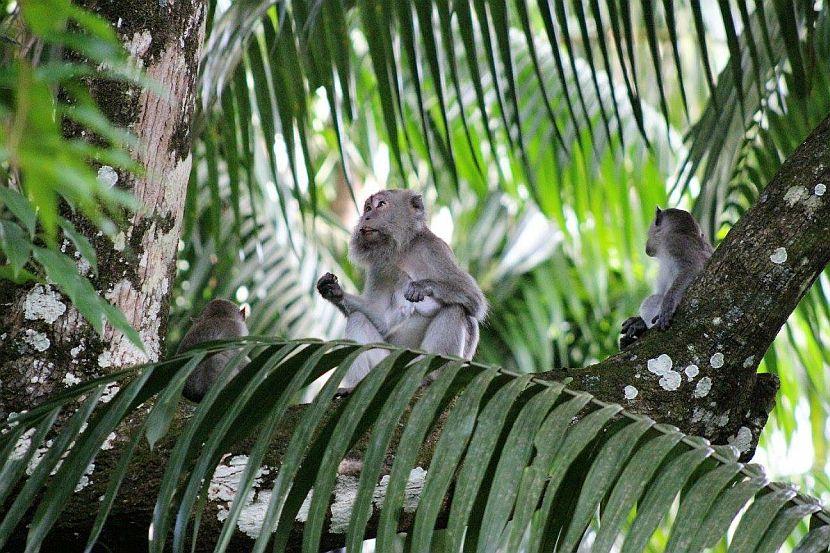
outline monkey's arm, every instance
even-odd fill
[[[419,302],[429,295],[443,305],[459,305],[470,315],[480,322],[486,317],[487,305],[484,295],[475,281],[470,275],[459,267],[449,246],[439,238],[431,233],[424,233],[419,237],[403,260],[400,269],[412,279],[405,290],[405,299],[414,302]]]
[[[318,291],[324,299],[328,300],[334,305],[347,317],[356,312],[362,313],[383,337],[389,333],[389,328],[382,314],[377,312],[367,298],[360,296],[343,292],[340,286],[336,276],[330,273],[327,273],[318,280],[317,287]]]
[[[460,305],[469,314],[479,321],[483,320],[486,314],[487,306],[483,294],[473,279],[467,274],[459,271],[450,278],[432,279],[424,279],[411,282],[404,293],[407,300],[420,303],[425,297],[431,297],[444,305]]]
[[[667,329],[676,310],[686,290],[700,271],[691,266],[687,266],[682,268],[679,272],[669,288],[663,296],[659,312],[653,320],[654,325],[663,330]]]

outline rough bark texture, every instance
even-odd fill
[[[146,347],[146,354],[131,344],[122,334],[107,326],[103,337],[96,334],[54,286],[0,284],[0,302],[8,307],[0,314],[0,381],[0,418],[34,405],[37,401],[73,382],[97,376],[125,366],[159,358],[166,329],[168,307],[190,167],[190,122],[193,111],[199,51],[204,37],[205,0],[145,1],[121,0],[88,0],[78,3],[111,21],[125,46],[166,93],[165,97],[132,85],[100,78],[88,79],[89,90],[103,111],[113,122],[134,132],[139,145],[133,156],[146,170],[138,177],[101,166],[98,176],[134,194],[142,206],[112,243],[82,219],[75,217],[74,222],[94,244],[99,262],[99,276],[91,279],[97,290],[124,312],[129,322],[139,331]],[[63,125],[67,135],[97,140],[70,123]],[[79,260],[79,270],[87,274],[90,267]],[[71,252],[72,245],[65,241],[64,250]]]
[[[669,330],[649,332],[636,346],[584,370],[553,370],[538,376],[551,379],[574,378],[571,387],[586,390],[602,400],[620,403],[633,412],[649,415],[657,421],[674,424],[685,432],[704,436],[718,443],[731,442],[750,456],[775,399],[777,380],[773,375],[756,374],[758,363],[791,312],[830,259],[830,195],[823,194],[830,179],[830,117],[822,123],[782,167],[756,204],[735,226],[718,249],[702,275],[690,289]],[[185,407],[177,416],[170,434],[151,452],[143,450],[134,459],[122,492],[102,541],[118,551],[143,550],[150,517],[167,455],[192,408]],[[64,532],[59,538],[65,545],[77,531],[81,542],[95,513],[94,498],[104,492],[106,470],[102,468],[102,476],[79,495],[61,522]],[[305,408],[297,405],[287,415],[264,463],[277,469],[290,436]],[[210,501],[202,519],[199,549],[210,550],[222,524],[216,516],[228,501]],[[443,416],[422,450],[415,466],[428,468],[434,446],[443,424]],[[324,549],[342,545],[344,534],[332,532],[328,521],[323,538]],[[99,466],[112,466],[119,452],[117,447],[98,456]],[[233,550],[248,550],[251,542],[241,531],[236,533]],[[296,522],[291,549],[300,548],[302,523]],[[374,535],[378,512],[375,508],[367,530],[367,538]],[[399,529],[404,532],[411,527],[412,517],[404,513]],[[359,458],[366,445],[365,437],[350,454]],[[250,444],[240,443],[231,453],[244,454]],[[273,473],[259,485],[260,490],[269,488]],[[335,401],[328,414],[334,413],[338,405]]]

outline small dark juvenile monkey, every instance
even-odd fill
[[[193,348],[197,345],[207,341],[231,339],[249,335],[245,320],[245,311],[232,302],[224,299],[214,299],[208,303],[180,343],[177,354]],[[190,374],[183,389],[183,396],[192,401],[199,402],[206,395],[210,387],[216,382],[226,365],[238,354],[238,350],[225,350],[207,356]],[[234,376],[250,361],[246,358],[232,369]]]
[[[679,209],[670,209],[662,210],[658,207],[655,214],[655,218],[649,229],[646,250],[648,256],[657,258],[659,265],[658,276],[653,295],[646,298],[641,304],[638,316],[633,316],[623,322],[620,346],[623,350],[637,340],[646,330],[655,326],[662,330],[668,328],[674,313],[688,287],[703,268],[713,252],[713,248],[704,236],[700,226],[689,212]]]
[[[344,293],[334,275],[327,273],[319,279],[317,287],[320,294],[339,308],[347,318],[345,337],[361,343],[383,342],[436,354],[472,358],[479,340],[479,323],[485,318],[487,305],[482,292],[472,277],[459,267],[449,246],[429,229],[426,222],[426,213],[421,195],[408,190],[383,190],[366,199],[363,213],[353,232],[350,244],[350,257],[366,269],[366,284],[362,295]],[[343,388],[352,388],[388,353],[383,350],[371,350],[357,360],[341,384]]]

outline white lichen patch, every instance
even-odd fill
[[[76,493],[80,491],[93,482],[89,479],[95,468],[95,463],[90,463],[85,470],[84,474],[81,477],[74,490]]]
[[[31,428],[23,433],[18,439],[13,450],[10,455],[11,460],[20,460],[25,456],[31,446],[31,438],[35,432],[35,428]]]
[[[735,436],[732,436],[727,439],[728,444],[733,446],[741,452],[749,451],[752,440],[752,434],[750,429],[742,425]]]
[[[251,538],[256,539],[260,535],[262,523],[265,517],[271,498],[272,490],[263,490],[256,493],[256,497],[244,506],[240,512],[237,522],[237,528]]]
[[[693,410],[691,420],[692,423],[696,423],[701,421],[706,411],[703,409],[699,407],[695,407]]]
[[[694,398],[702,398],[708,395],[711,389],[712,385],[712,381],[710,377],[702,377],[698,382],[695,389],[694,394]]]
[[[110,188],[114,187],[118,181],[118,174],[111,166],[105,165],[100,167],[97,173],[97,179],[99,183]]]
[[[232,456],[226,455],[215,470],[208,488],[208,499],[220,503],[218,507],[217,518],[220,522],[227,518],[230,505],[238,491],[243,473],[249,458],[244,455],[238,455]],[[257,493],[256,488],[261,485],[262,477],[270,473],[270,469],[263,465],[256,473],[253,487],[248,494],[243,507],[237,520],[237,527],[251,538],[257,538],[271,497],[272,490],[261,490]]]
[[[304,522],[307,520],[310,509],[310,505],[313,498],[313,490],[310,490],[307,495],[300,507],[295,518],[298,522]]]
[[[742,363],[743,368],[749,368],[755,365],[755,356],[749,356],[744,360],[743,365]]]
[[[125,42],[125,47],[132,57],[139,58],[145,54],[149,48],[152,42],[152,34],[147,30],[143,30],[143,31],[136,33]]]
[[[31,377],[30,382],[30,383],[35,384],[45,384],[47,380],[47,376],[45,375],[36,375]]]
[[[778,247],[770,256],[771,261],[776,264],[782,264],[786,262],[787,258],[787,250],[783,247]]]
[[[84,258],[82,257],[76,261],[76,266],[80,274],[85,276],[90,272],[91,266],[89,262]]]
[[[710,364],[712,368],[721,368],[724,364],[724,356],[722,352],[717,352],[711,356],[710,360]]]
[[[99,400],[102,403],[109,403],[115,396],[119,392],[120,388],[116,383],[108,383],[105,389]]]
[[[50,341],[46,334],[30,329],[26,329],[23,339],[27,344],[37,351],[40,352],[46,351],[50,346]]]
[[[241,476],[248,459],[246,455],[236,455],[227,460],[223,459],[217,466],[212,477],[208,490],[208,499],[214,501],[224,501],[228,502],[232,501],[238,489]]]
[[[426,477],[427,471],[420,467],[416,467],[410,471],[405,488],[405,492],[403,510],[407,513],[411,513],[415,512]],[[387,486],[390,478],[388,474],[381,478],[380,483],[376,487],[373,494],[373,501],[379,510],[382,508],[385,500]]]
[[[809,195],[807,188],[797,185],[798,186],[793,186],[788,189],[784,196],[784,201],[791,207],[797,203],[806,199]]]
[[[636,398],[638,394],[637,388],[631,385],[627,385],[624,389],[624,395],[626,400],[632,400]]]
[[[113,246],[114,250],[119,251],[119,252],[124,250],[126,245],[126,236],[124,231],[118,232],[113,240]]]
[[[671,358],[666,354],[661,354],[656,358],[647,360],[647,367],[649,371],[656,375],[661,376],[665,374],[672,369],[673,363]]]
[[[815,186],[814,190],[814,194],[817,196],[823,196],[826,192],[826,185],[823,183],[819,183]]]
[[[111,432],[107,437],[99,449],[106,450],[111,450],[114,446],[114,442],[117,436],[115,432]]]
[[[684,369],[684,373],[685,373],[689,381],[692,381],[699,373],[699,368],[696,364],[691,364]]]
[[[83,346],[79,345],[75,347],[70,349],[70,354],[73,359],[77,358],[77,356],[84,350]]]
[[[31,476],[53,444],[53,440],[49,440],[45,443],[45,447],[41,447],[37,448],[28,463],[25,471],[27,476]],[[51,475],[55,475],[62,462],[62,459],[59,461],[51,472]]]
[[[348,528],[350,519],[357,494],[359,482],[359,478],[354,476],[346,475],[338,475],[335,486],[334,495],[335,496],[330,508],[331,514],[330,532],[338,534],[345,533]],[[371,506],[368,506],[367,513],[371,515]]]
[[[715,421],[718,427],[723,427],[727,425],[729,420],[729,415],[726,413],[724,413]]]
[[[23,304],[24,316],[27,320],[42,320],[50,324],[54,323],[66,310],[66,305],[60,301],[60,295],[56,292],[48,285],[42,285],[38,284],[27,294]]]
[[[103,368],[107,368],[112,366],[112,353],[109,351],[105,351],[99,354],[97,362],[99,367]]]
[[[679,372],[669,370],[661,377],[659,381],[659,385],[664,389],[668,391],[672,391],[677,390],[682,382],[682,378]]]
[[[716,317],[712,320],[712,324],[716,326],[720,325],[722,322],[722,321],[721,317]]]
[[[77,384],[81,382],[81,379],[71,372],[67,372],[62,381],[64,385],[68,386],[72,386]]]

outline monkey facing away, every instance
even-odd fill
[[[449,246],[429,229],[426,222],[426,213],[421,195],[408,190],[383,190],[366,199],[363,213],[353,232],[350,244],[350,257],[366,270],[366,286],[361,295],[345,294],[334,275],[327,273],[318,280],[317,287],[321,296],[336,305],[347,318],[345,337],[361,343],[383,342],[436,354],[472,358],[479,340],[479,323],[485,318],[487,305],[483,294],[473,278],[459,267]],[[388,353],[383,350],[371,350],[357,359],[340,386],[351,389]]]
[[[179,345],[177,354],[193,348],[197,345],[208,341],[230,339],[249,335],[245,320],[245,312],[234,303],[224,299],[214,299],[208,303],[182,340]],[[204,397],[233,357],[238,354],[238,350],[227,350],[207,355],[190,374],[183,389],[183,396],[192,401],[199,402]],[[234,376],[250,361],[246,358],[232,369]]]
[[[648,256],[657,258],[659,265],[658,276],[653,294],[645,299],[640,306],[639,315],[631,317],[623,322],[620,347],[624,349],[634,342],[648,329],[656,326],[662,330],[668,328],[672,317],[688,287],[703,268],[713,252],[713,248],[705,238],[699,225],[689,212],[679,209],[670,209],[662,210],[658,207],[653,221],[649,229],[646,250]]]

